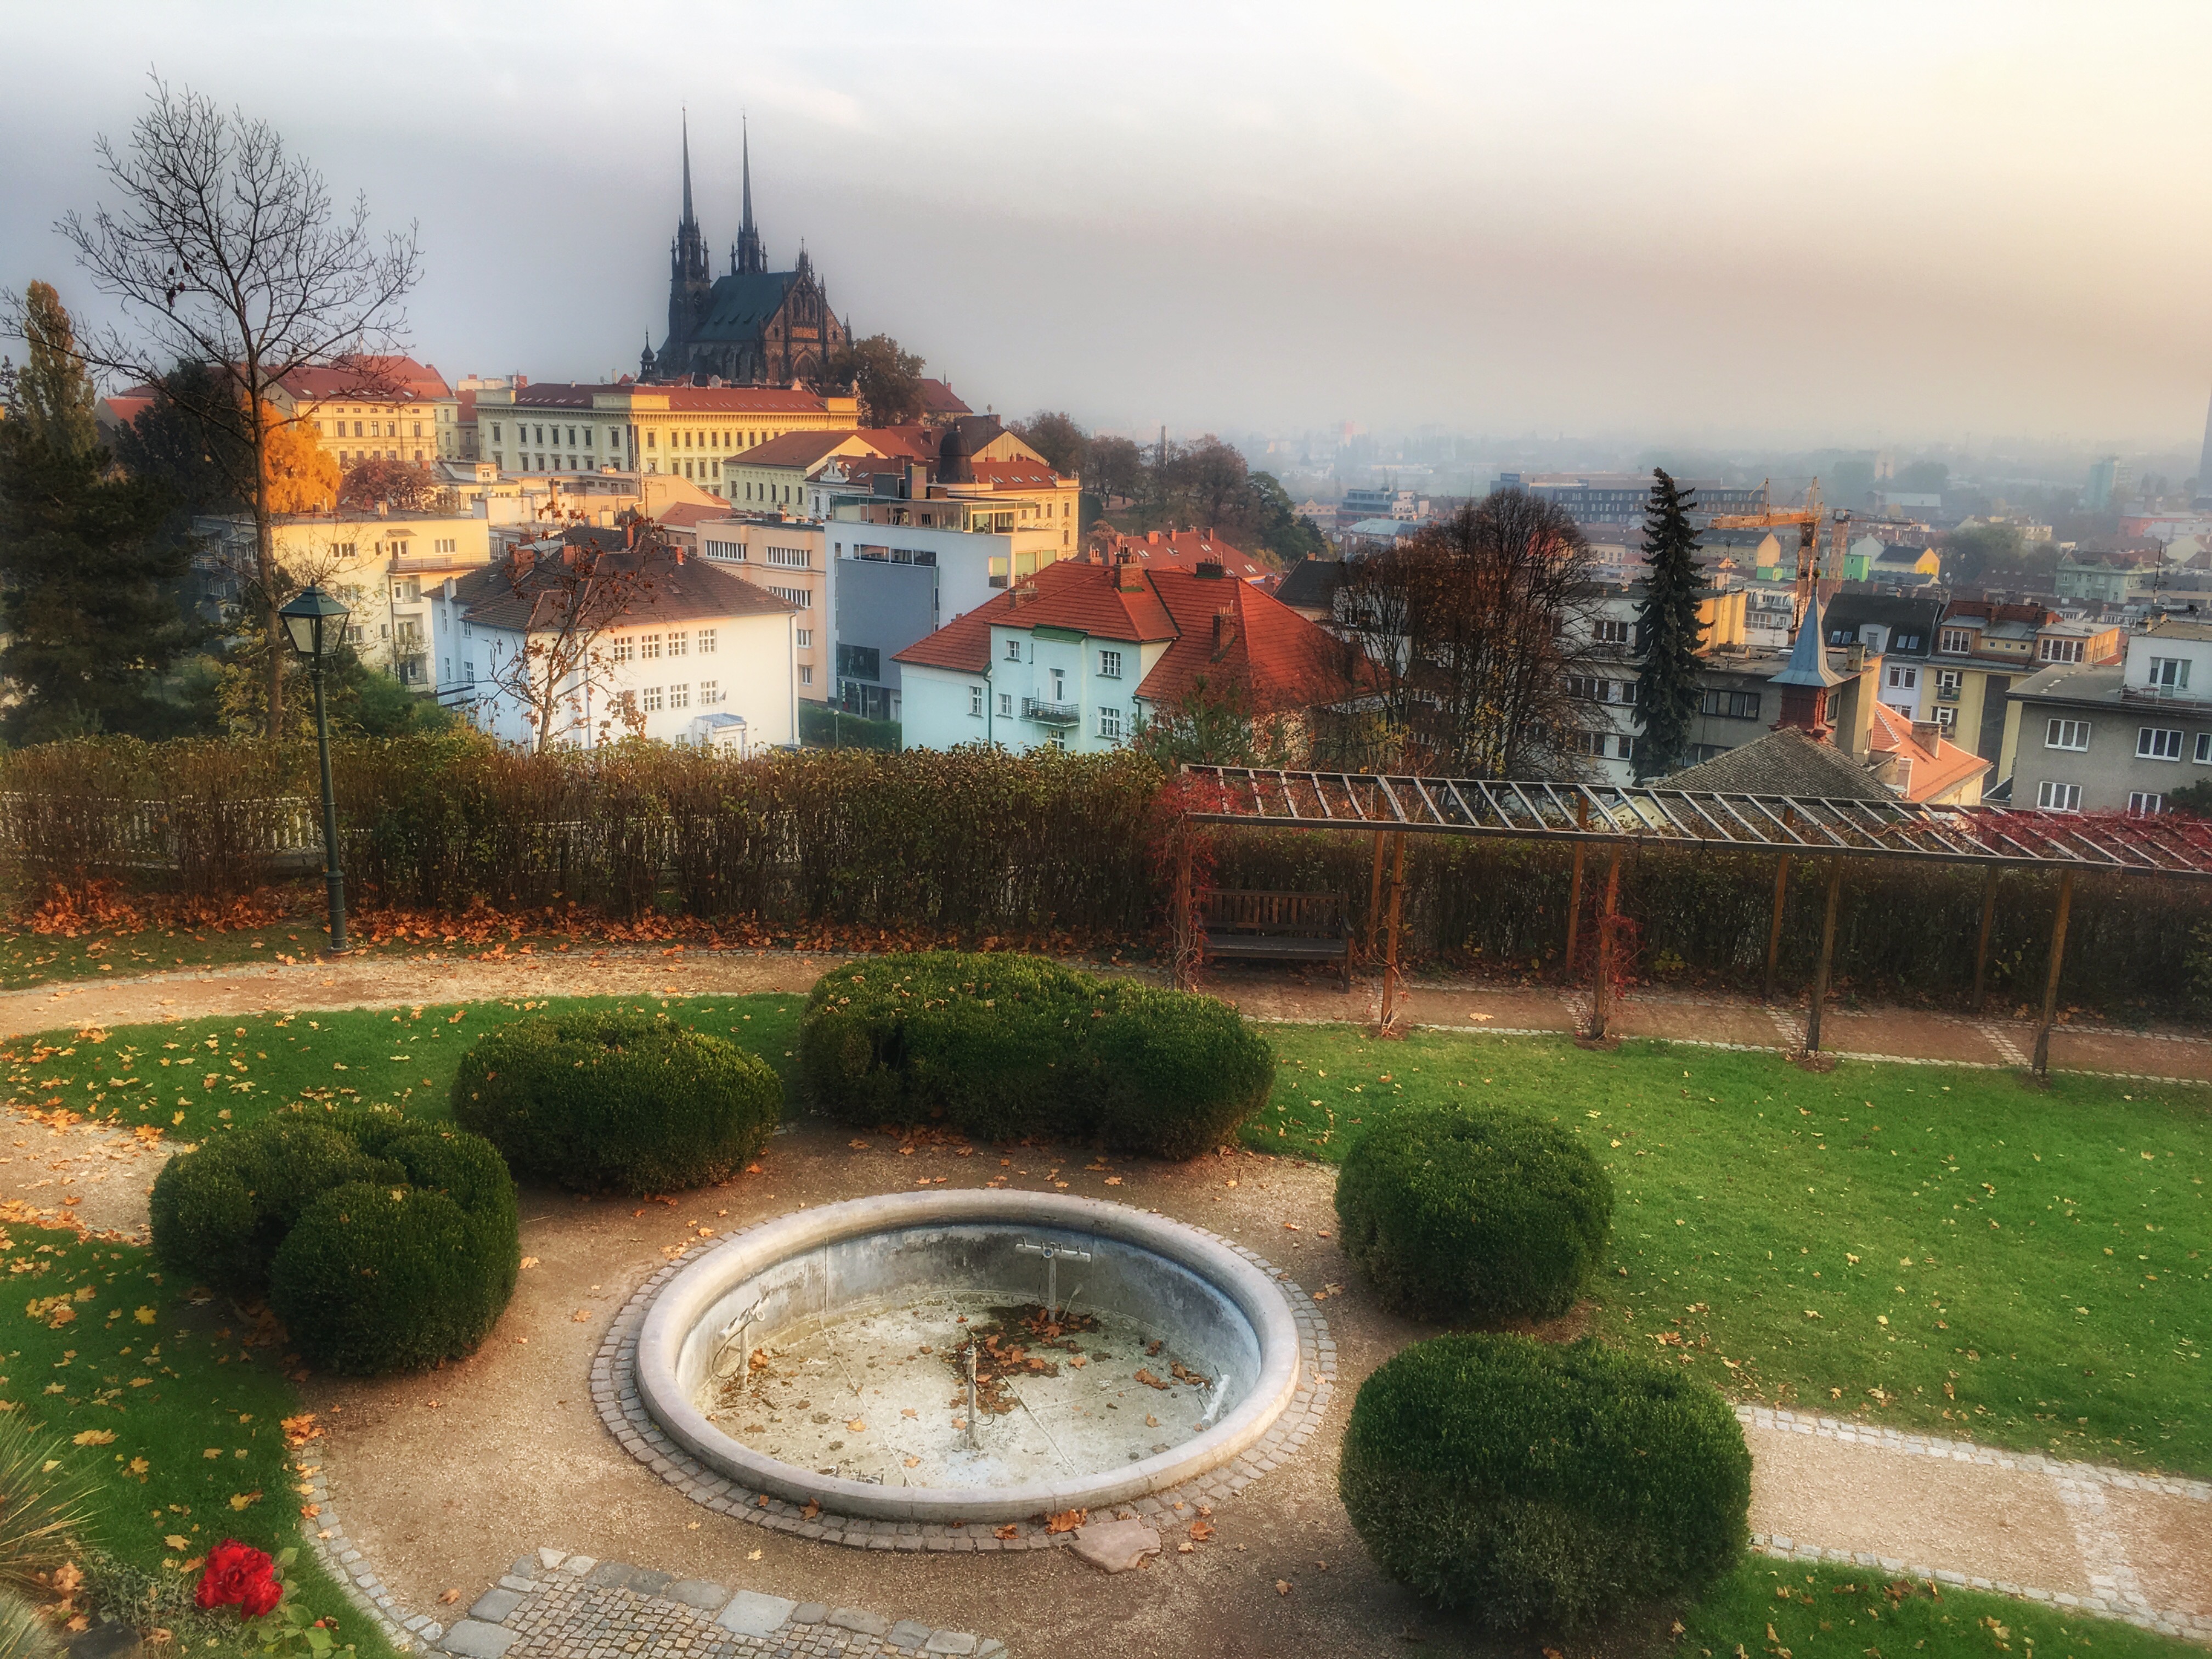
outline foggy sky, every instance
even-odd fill
[[[446,372],[586,379],[627,368],[665,331],[668,244],[678,209],[678,106],[689,105],[697,206],[720,272],[738,227],[739,113],[750,114],[757,214],[777,269],[805,242],[857,333],[893,333],[979,408],[1061,407],[1106,426],[1291,432],[1329,422],[1711,442],[1986,441],[1995,434],[2194,449],[2212,382],[2211,237],[2200,108],[2212,7],[2114,3],[1358,5],[563,4],[109,3],[94,9],[9,0],[9,93],[0,109],[0,283],[52,279],[74,310],[99,313],[51,222],[99,198],[93,138],[125,136],[150,70],[267,118],[346,196],[363,189],[382,224],[419,221],[428,275],[411,306],[415,352]]]

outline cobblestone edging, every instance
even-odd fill
[[[791,1534],[872,1549],[959,1553],[1014,1552],[1060,1547],[1073,1541],[1068,1534],[1048,1534],[1039,1518],[1014,1523],[1012,1536],[1001,1538],[993,1526],[870,1520],[819,1510],[811,1517],[789,1500],[748,1489],[696,1461],[661,1430],[645,1408],[636,1389],[635,1354],[638,1333],[653,1297],[686,1261],[688,1252],[651,1273],[611,1321],[590,1370],[593,1402],[605,1427],[623,1446],[661,1478],[711,1511]],[[1230,1498],[1306,1446],[1317,1430],[1333,1390],[1338,1355],[1324,1319],[1309,1294],[1289,1279],[1288,1273],[1233,1240],[1194,1228],[1265,1272],[1290,1303],[1297,1334],[1300,1381],[1291,1401],[1262,1438],[1237,1456],[1178,1486],[1113,1506],[1116,1515],[1152,1516]],[[743,1237],[750,1227],[717,1242],[716,1248]]]
[[[702,1580],[677,1580],[669,1573],[544,1548],[520,1559],[435,1642],[456,1659],[620,1659],[639,1653],[680,1653],[690,1659],[896,1659],[901,1656],[958,1656],[964,1659],[1006,1659],[1006,1645],[994,1638],[821,1603],[806,1603]]]
[[[346,1537],[331,1497],[327,1466],[303,1464],[297,1489],[304,1498],[303,1530],[315,1555],[356,1607],[374,1623],[398,1651],[410,1652],[416,1641],[435,1642],[443,1632],[440,1623],[423,1615],[411,1615],[398,1605],[357,1547]]]
[[[1914,1455],[2045,1475],[2072,1522],[2092,1589],[2084,1596],[1994,1580],[1869,1553],[1828,1549],[1785,1535],[1753,1534],[1753,1549],[1778,1559],[1858,1565],[2096,1613],[2212,1645],[2212,1610],[2160,1609],[2144,1595],[2118,1536],[2106,1524],[2105,1492],[2114,1489],[2147,1492],[2212,1504],[2212,1482],[2172,1476],[2143,1474],[2109,1466],[2073,1462],[1784,1409],[1739,1404],[1735,1413],[1743,1425],[1863,1445],[1901,1455]]]

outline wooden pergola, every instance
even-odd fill
[[[2056,870],[2061,878],[2033,1066],[2038,1079],[2045,1077],[2075,877],[2081,872],[2212,880],[2212,823],[2169,815],[2130,817],[1758,793],[1455,778],[1184,766],[1185,818],[1193,823],[1294,830],[1366,832],[1375,838],[1368,916],[1370,955],[1389,867],[1382,1024],[1390,1026],[1401,991],[1397,969],[1406,835],[1425,834],[1569,842],[1574,849],[1566,959],[1574,959],[1587,854],[1594,844],[1607,855],[1590,1035],[1603,1036],[1610,1018],[1613,933],[1621,855],[1630,846],[1776,855],[1778,863],[1765,968],[1765,994],[1772,997],[1791,860],[1826,860],[1828,869],[1822,938],[1808,1021],[1806,1050],[1817,1053],[1830,976],[1843,872],[1847,860],[1872,858],[1979,866],[1986,869],[1972,1006],[1980,1012],[2000,875],[2007,869]],[[1179,963],[1192,960],[1193,902],[1187,860],[1181,867],[1176,903]]]

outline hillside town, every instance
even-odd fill
[[[2209,14],[1565,6],[901,11],[759,0],[727,13],[121,5],[112,20],[20,18],[0,216],[0,1659],[2197,1659],[2212,1628],[2212,413],[2186,196]]]

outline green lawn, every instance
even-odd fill
[[[66,1110],[88,1118],[156,1127],[174,1138],[195,1141],[296,1101],[336,1105],[386,1104],[422,1116],[447,1116],[452,1079],[462,1054],[484,1030],[531,1013],[583,1007],[642,1007],[753,1048],[781,1071],[790,1066],[804,998],[792,994],[740,997],[599,998],[425,1005],[397,1011],[347,1011],[191,1019],[120,1027],[89,1035],[66,1030],[12,1040],[0,1049],[11,1101],[39,1111]]]
[[[189,1577],[211,1546],[230,1537],[275,1552],[301,1540],[301,1502],[285,1421],[303,1438],[297,1463],[314,1462],[314,1443],[267,1334],[218,1305],[180,1302],[142,1249],[76,1239],[71,1232],[9,1224],[0,1235],[13,1294],[0,1304],[0,1350],[6,1355],[0,1402],[70,1444],[96,1480],[95,1516],[87,1541],[143,1569]],[[296,1591],[365,1656],[390,1654],[390,1648],[303,1547],[290,1575]]]
[[[1249,1145],[1334,1162],[1366,1123],[1402,1103],[1502,1099],[1562,1123],[1595,1149],[1617,1186],[1613,1251],[1600,1272],[1595,1328],[1602,1337],[1692,1364],[1734,1396],[1853,1414],[1923,1431],[2200,1475],[2212,1472],[2212,1380],[2202,1357],[2212,1337],[2212,1091],[2061,1077],[2038,1093],[2008,1073],[1846,1062],[1830,1075],[1810,1075],[1770,1056],[1638,1042],[1607,1054],[1556,1042],[1431,1032],[1380,1043],[1348,1027],[1267,1027],[1282,1066],[1270,1109],[1246,1131]]]
[[[1752,1556],[1686,1613],[1674,1659],[1735,1659],[1737,1655],[1787,1656],[1789,1659],[2178,1659],[2203,1650],[2190,1644],[2122,1623],[2018,1600],[1939,1586],[1858,1569],[1808,1565]]]
[[[324,935],[320,928],[295,918],[283,924],[249,932],[185,928],[81,932],[74,936],[0,930],[0,990],[111,975],[119,977],[179,969],[302,959],[314,955]]]

